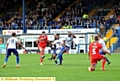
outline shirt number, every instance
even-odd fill
[[[96,49],[92,49],[92,54],[96,54]]]
[[[14,39],[13,40],[12,38],[11,43],[14,43]]]

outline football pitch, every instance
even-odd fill
[[[101,62],[98,63],[96,67],[96,70],[92,72],[88,72],[87,70],[90,65],[90,63],[88,59],[87,58],[87,54],[64,54],[63,57],[64,57],[63,61],[63,65],[59,66],[55,65],[53,61],[48,60],[48,58],[52,55],[50,54],[46,54],[44,60],[44,65],[41,66],[39,63],[39,54],[21,54],[20,57],[20,68],[16,68],[15,63],[15,57],[13,54],[9,59],[6,68],[2,68],[3,62],[5,56],[4,54],[0,54],[0,66],[1,64],[0,73],[0,77],[55,77],[56,79],[56,81],[120,81],[120,54],[113,54],[110,56],[107,55],[107,56],[111,62],[111,64],[109,65],[106,64],[106,69],[105,71],[101,71]]]

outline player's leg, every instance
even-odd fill
[[[47,59],[49,60],[52,60],[54,52],[53,48],[52,50],[51,48],[51,57]]]
[[[107,56],[105,59],[106,59],[108,65],[112,63],[108,60]],[[101,55],[106,55],[106,53],[104,52],[100,52]]]
[[[89,60],[91,61],[91,65],[92,66],[88,67],[88,71],[94,71],[97,63],[97,61],[98,60],[94,59]]]
[[[15,49],[13,49],[13,53],[16,57],[16,67],[19,68],[20,67],[19,64],[20,59],[19,56],[18,51]]]
[[[102,59],[102,65],[101,70],[105,70],[106,58],[103,54],[102,57],[103,61]]]
[[[59,49],[56,49],[53,51],[52,58],[54,61],[56,65],[57,63],[57,57],[56,59]]]
[[[5,68],[9,57],[11,54],[11,49],[7,49],[6,53],[6,57],[5,57],[3,66],[1,67]]]
[[[108,65],[112,63],[107,59],[109,58],[105,58],[107,62]]]
[[[69,54],[70,47],[66,46],[65,49],[65,53],[68,54]]]
[[[53,56],[52,58],[54,61],[56,65],[57,63],[56,55],[57,56],[56,50],[58,49],[54,50]]]
[[[55,52],[59,49],[54,49],[56,50],[53,50],[51,58],[49,58],[49,60],[53,59],[55,63],[56,65],[57,63],[57,58],[56,60],[57,52]]]
[[[41,47],[39,47],[40,53],[40,64],[43,65],[43,60],[45,56],[44,57],[44,52],[45,48]]]
[[[53,58],[53,53],[49,59],[48,57],[48,60],[52,60]]]
[[[62,60],[63,60],[62,56],[65,50],[66,50],[64,46],[62,46],[58,55],[57,60],[57,65],[62,65]]]
[[[60,54],[62,53],[58,54],[57,59],[57,65],[63,65],[59,63],[62,63],[61,58],[62,58],[62,54]]]
[[[56,50],[52,50],[52,54],[50,59],[49,57],[48,60],[52,60],[53,59],[54,61],[57,55],[56,52]]]

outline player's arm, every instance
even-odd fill
[[[51,47],[55,45],[54,41],[53,40],[50,44]]]
[[[54,44],[53,40],[50,44],[50,46],[53,46],[54,45],[53,42]]]
[[[42,39],[40,35],[36,41],[35,40],[36,44],[38,44],[41,39]]]
[[[37,39],[36,41],[35,41],[37,45],[39,42]]]
[[[52,46],[56,44],[58,41],[59,40],[56,40],[51,43]]]
[[[76,37],[71,31],[71,35],[74,37],[72,38],[76,38]]]
[[[89,46],[88,53],[88,57],[86,58],[90,59],[90,44]]]
[[[21,42],[18,41],[18,39],[15,39],[17,44],[18,44],[24,49],[25,49],[21,43]]]
[[[63,45],[65,45],[65,40],[63,40]]]
[[[67,39],[68,38],[63,38],[62,41],[62,45],[66,46],[66,43],[65,43]]]
[[[47,41],[50,45],[50,41],[48,40]]]
[[[75,38],[77,37],[73,34],[72,33],[73,38]]]
[[[64,39],[61,44],[62,46],[66,46]]]
[[[18,44],[24,49],[26,48],[24,47],[23,46],[21,43],[17,41],[17,45]]]
[[[6,48],[7,49],[9,44],[10,43],[7,43]]]
[[[6,48],[7,50],[9,43],[9,38],[7,42]]]
[[[39,39],[35,41],[37,45],[39,43]]]
[[[46,36],[46,39],[49,44],[50,44],[50,41],[48,40],[48,36]]]

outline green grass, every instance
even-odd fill
[[[106,65],[106,71],[101,71],[101,62],[97,64],[96,70],[93,72],[88,72],[87,69],[90,64],[89,60],[87,60],[87,54],[64,54],[63,66],[56,66],[53,61],[48,60],[48,59],[51,55],[50,54],[46,54],[46,56],[44,60],[44,64],[42,67],[39,63],[39,54],[24,54],[26,55],[21,54],[20,57],[20,68],[16,68],[15,63],[15,57],[13,54],[9,59],[6,68],[2,68],[2,66],[5,55],[1,54],[0,55],[0,66],[1,64],[0,73],[0,77],[56,77],[56,81],[120,81],[120,55],[118,54],[112,54],[112,56],[107,56],[110,60],[112,63],[110,65]]]

